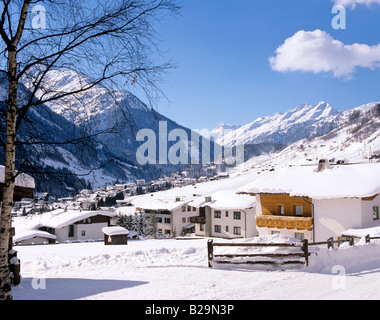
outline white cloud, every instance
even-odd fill
[[[276,51],[276,56],[269,59],[272,70],[281,72],[298,71],[312,72],[314,73],[331,72],[336,78],[351,78],[355,68],[360,67],[374,69],[380,67],[380,44],[375,46],[370,46],[366,44],[358,44],[346,45],[342,42],[333,38],[329,33],[319,30],[313,31],[300,31],[285,41]]]
[[[380,0],[332,0],[335,4],[336,5],[342,5],[346,7],[350,6],[355,9],[356,5],[365,5],[369,6],[373,4],[380,4]]]

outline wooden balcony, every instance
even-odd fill
[[[313,231],[313,219],[311,218],[302,217],[284,216],[266,215],[256,216],[256,223],[257,227],[264,228],[264,227],[269,228],[287,229],[291,230],[293,229],[300,230],[304,230]]]
[[[205,224],[206,222],[206,221],[205,217],[197,216],[193,217],[190,217],[190,223],[197,224]]]

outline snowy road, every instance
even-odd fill
[[[14,299],[47,300],[73,299],[130,300],[213,300],[296,299],[380,299],[380,244],[318,252],[318,256],[311,257],[310,268],[284,271],[278,270],[267,271],[248,268],[237,269],[207,268],[207,260],[206,239],[188,241],[168,240],[156,240],[130,241],[128,246],[105,246],[101,243],[62,244],[56,245],[15,247],[22,262],[21,271],[23,277],[21,285],[13,290]]]

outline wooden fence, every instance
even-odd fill
[[[299,244],[271,243],[215,243],[212,239],[208,240],[208,264],[209,268],[213,268],[213,263],[222,264],[259,264],[274,265],[305,264],[308,268],[309,262],[310,250],[310,246],[318,246],[327,245],[327,249],[334,249],[336,244],[340,245],[345,242],[349,242],[350,247],[355,245],[355,237],[342,237],[335,241],[333,237],[324,242],[317,242],[311,243],[306,239]],[[286,248],[299,248],[299,252],[277,253],[226,253],[214,254],[214,247],[246,247],[267,248],[271,247]],[[380,237],[372,237],[368,234],[365,238],[367,244],[374,240],[380,240]],[[254,258],[263,258],[270,258],[267,260],[254,260]],[[233,260],[237,258],[249,258],[242,261]],[[298,261],[293,259],[298,258]]]
[[[208,265],[211,269],[213,263],[224,264],[260,264],[275,265],[298,264],[304,264],[308,265],[309,259],[309,249],[308,240],[304,240],[302,244],[287,244],[283,243],[275,244],[253,243],[214,243],[211,238],[208,242]],[[279,253],[236,253],[232,254],[228,253],[214,254],[214,247],[252,247],[261,248],[265,247],[267,248],[271,247],[286,248],[300,248],[299,252]],[[272,259],[270,260],[254,260],[234,261],[233,258],[262,258],[262,257]],[[305,259],[305,261],[295,260],[293,258],[298,258]],[[218,258],[227,258],[221,260]]]

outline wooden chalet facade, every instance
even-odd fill
[[[312,199],[308,197],[292,197],[288,194],[260,194],[258,197],[255,193],[250,195],[257,196],[256,200],[258,205],[261,207],[257,208],[256,225],[260,234],[275,234],[280,233],[288,235],[297,239],[302,240],[306,238],[310,240],[312,239],[313,226],[313,208]]]

